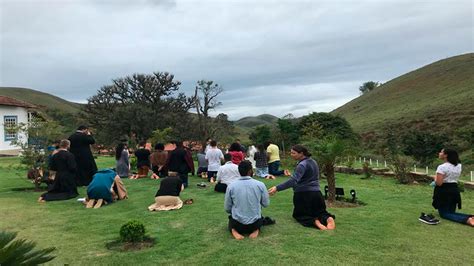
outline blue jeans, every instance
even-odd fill
[[[280,161],[275,161],[273,162],[268,164],[269,174],[276,176],[280,176],[284,174],[284,172],[283,170],[279,170],[280,165]]]
[[[456,208],[456,205],[446,208],[442,208],[438,209],[439,214],[442,218],[455,222],[466,224],[468,219],[472,216],[470,215],[469,215],[461,213],[457,213],[455,212]]]

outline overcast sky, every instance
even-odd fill
[[[269,113],[280,117],[288,113],[300,116],[315,111],[331,111],[359,95],[358,88],[363,82],[371,80],[384,82],[436,60],[473,51],[473,4],[472,0],[386,1],[382,0],[338,1],[276,1],[134,0],[58,0],[54,1],[32,0],[0,0],[0,50],[0,86],[26,87],[50,93],[71,101],[84,102],[102,86],[110,84],[112,79],[136,73],[169,72],[182,82],[182,90],[190,96],[198,79],[215,80],[224,87],[224,92],[219,99],[223,104],[216,113],[225,112],[233,120],[243,117]]]

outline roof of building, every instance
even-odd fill
[[[35,108],[36,106],[29,103],[12,98],[5,96],[0,96],[0,105],[15,106],[27,108]]]

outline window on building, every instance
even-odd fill
[[[17,138],[17,133],[15,129],[15,128],[17,125],[17,116],[4,116],[4,123],[5,141],[9,141],[14,140]]]

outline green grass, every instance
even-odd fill
[[[30,89],[22,88],[0,87],[0,95],[9,97],[24,101],[33,104],[37,105],[51,109],[58,109],[63,112],[77,114],[80,110],[81,106],[77,103],[70,102],[56,96],[46,93]]]
[[[452,134],[454,130],[460,127],[473,128],[474,124],[472,117],[474,113],[474,54],[470,53],[438,61],[389,81],[373,91],[365,94],[338,108],[332,112],[345,117],[357,133],[377,132],[385,127],[390,126],[396,129],[404,130],[411,128],[440,131]]]
[[[438,226],[430,226],[420,223],[417,219],[421,211],[430,212],[432,189],[426,185],[409,186],[396,184],[393,179],[376,177],[368,180],[361,180],[359,176],[337,175],[337,184],[348,190],[355,189],[360,199],[369,205],[357,208],[331,208],[330,212],[336,215],[337,229],[332,232],[324,232],[300,226],[292,218],[292,191],[284,191],[271,198],[271,205],[264,210],[264,214],[276,218],[277,224],[264,228],[258,240],[234,241],[226,229],[227,216],[223,209],[223,194],[213,192],[210,188],[200,189],[195,186],[202,179],[190,177],[190,187],[182,193],[181,199],[193,198],[196,202],[177,211],[163,212],[149,212],[146,207],[152,203],[159,181],[149,179],[124,181],[129,193],[130,198],[99,209],[86,209],[75,200],[39,204],[35,202],[41,193],[13,191],[12,188],[33,187],[26,179],[24,170],[12,166],[17,164],[13,158],[0,158],[0,229],[19,232],[19,236],[38,242],[39,247],[57,246],[56,258],[52,263],[81,265],[94,264],[278,264],[426,264],[472,265],[474,239],[473,228],[443,220]],[[106,250],[105,243],[117,239],[120,226],[131,219],[141,220],[147,227],[149,235],[156,238],[156,245],[151,249],[126,253]],[[463,212],[474,213],[474,191],[463,192]],[[98,162],[100,168],[113,166],[113,157],[99,157]],[[268,188],[284,179],[265,181]],[[85,197],[85,188],[80,188],[80,195]]]

